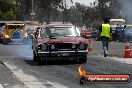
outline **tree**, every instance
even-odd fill
[[[32,0],[16,0],[16,19],[19,20],[26,20],[26,19],[30,20],[31,18],[31,14],[30,16],[31,10],[31,6],[32,8],[31,1]]]
[[[59,21],[61,16],[63,19],[64,16],[62,16],[64,11],[65,16],[67,14],[67,6],[66,2],[68,1],[72,2],[72,0],[34,0],[35,3],[36,1],[35,6],[35,12],[36,14],[38,19],[40,19],[40,18],[44,20],[42,21],[46,21],[47,25],[51,19],[53,21],[58,19]]]
[[[121,9],[120,6],[121,4],[116,1],[118,0],[98,0],[98,4],[96,6],[95,3],[97,2],[93,2],[94,6],[90,7],[88,7],[84,14],[83,19],[83,24],[88,28],[93,28],[93,30],[96,29],[98,29],[98,26],[102,23],[104,18],[106,17],[113,18],[122,18],[122,15],[120,13]]]
[[[120,4],[121,6],[120,2],[119,4],[117,0],[98,0],[99,4],[98,2],[99,9],[101,14],[100,15],[101,18],[104,19],[104,17],[116,18],[120,18],[121,17],[120,10],[121,12]]]
[[[123,18],[127,21],[125,22],[131,24],[132,22],[132,14],[131,16],[132,12],[131,10],[132,6],[132,0],[117,0],[120,6],[121,11],[120,12],[122,16],[123,14]]]
[[[54,10],[59,8],[57,7],[59,7],[62,0],[35,0],[36,4],[38,7],[38,9],[42,8],[40,9],[44,11],[42,11],[44,15],[41,16],[45,16],[46,20],[47,25],[48,24],[50,20],[51,14],[52,11],[56,11]]]
[[[81,12],[77,10],[76,6],[72,6],[70,9],[70,10],[69,14],[70,12],[69,16],[70,14],[69,18],[70,20],[69,21],[77,26],[81,26],[82,20],[82,16]]]
[[[83,4],[77,3],[75,3],[75,6],[71,6],[67,12],[67,17],[68,21],[69,21],[74,24],[78,26],[83,26],[83,18],[85,11],[87,8],[88,7]]]
[[[0,18],[1,16],[0,20],[15,20],[16,18],[16,16],[15,11],[16,13],[15,4],[16,6],[15,0],[0,0],[0,7],[1,5],[0,12]]]

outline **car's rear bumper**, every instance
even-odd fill
[[[58,51],[54,52],[56,51],[52,52],[40,52],[39,50],[38,55],[38,56],[45,57],[45,59],[46,59],[50,60],[48,59],[55,60],[65,60],[72,59],[70,60],[78,59],[76,60],[80,59],[84,59],[82,58],[86,59],[88,54],[88,51],[77,51],[79,52],[73,51]],[[51,58],[48,58],[49,57]]]

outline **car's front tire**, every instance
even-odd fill
[[[82,58],[82,59],[78,61],[81,63],[86,63],[87,62],[87,58]]]
[[[86,63],[87,61],[87,57],[88,59],[87,53],[86,55],[82,57],[79,61],[81,63]]]

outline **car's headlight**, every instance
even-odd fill
[[[83,50],[87,49],[88,45],[86,43],[82,42],[79,44],[79,49]]]
[[[47,49],[47,45],[45,44],[40,44],[42,45],[38,45],[38,49],[43,51]]]
[[[54,45],[51,45],[51,48],[52,50],[56,48],[55,47]]]
[[[42,44],[44,45],[41,45],[41,50],[46,50],[47,48],[46,44]]]
[[[76,44],[72,44],[72,47],[73,49],[76,48]]]
[[[5,35],[5,38],[9,38],[9,35]]]

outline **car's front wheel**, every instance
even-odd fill
[[[87,58],[84,58],[78,61],[81,63],[86,63],[87,62]]]
[[[80,59],[79,62],[82,63],[86,63],[87,61],[88,56],[86,55]]]

